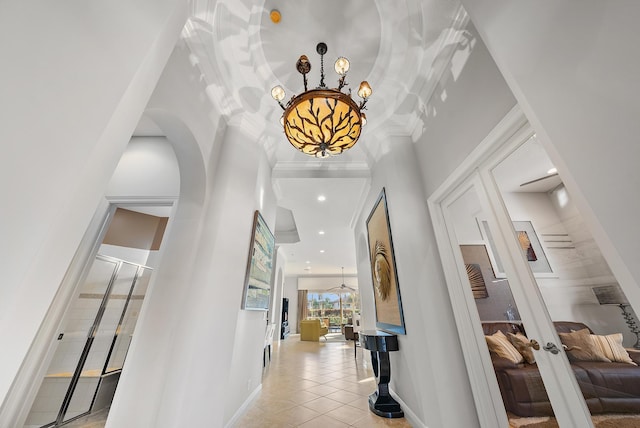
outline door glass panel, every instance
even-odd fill
[[[105,303],[104,309],[96,329],[91,347],[81,372],[80,378],[73,393],[68,410],[65,416],[66,421],[89,411],[99,384],[111,346],[137,272],[137,266],[123,262]],[[102,299],[97,295],[88,295],[87,299]]]
[[[127,305],[120,325],[117,331],[113,348],[110,355],[109,361],[106,367],[105,373],[109,373],[118,370],[122,369],[127,352],[129,348],[140,311],[147,289],[152,270],[148,269],[140,268],[130,299]]]
[[[88,296],[94,295],[103,296],[107,289],[112,277],[115,273],[117,266],[117,262],[96,259],[93,264],[85,281],[80,288],[80,297],[74,301],[68,311],[64,326],[56,345],[56,350],[42,382],[32,407],[26,421],[26,426],[41,426],[55,422],[68,389],[98,312],[100,308],[101,298],[95,299],[82,298],[83,295]]]
[[[584,221],[571,196],[539,140],[534,135],[494,169],[493,174],[512,222],[514,235],[533,274],[550,316],[564,346],[572,369],[590,412],[600,418],[612,418],[616,414],[640,414],[640,367],[640,355],[635,314]],[[498,282],[505,279],[500,259],[495,252],[491,264]],[[480,229],[490,251],[492,246],[491,235],[482,219]],[[545,414],[534,409],[533,416]],[[636,422],[640,427],[640,416]]]
[[[345,292],[341,294],[342,299],[343,317],[343,324],[348,324],[352,325],[355,324],[354,317],[358,312],[358,294],[356,290],[352,292]]]
[[[500,273],[496,265],[496,255],[492,250],[483,224],[484,214],[478,193],[473,186],[446,206],[447,227],[451,238],[459,246],[464,267],[460,267],[461,273],[467,280],[470,288],[466,295],[475,303],[484,334],[487,352],[490,356],[498,385],[508,417],[512,426],[518,426],[519,420],[533,415],[554,416],[553,411],[547,397],[547,392],[535,360],[536,352],[531,348],[535,345],[527,337],[526,327],[522,322],[507,276]]]

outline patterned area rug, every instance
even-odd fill
[[[640,415],[620,414],[612,414],[608,415],[596,415],[591,417],[596,428],[635,428],[640,427]],[[523,418],[513,417],[509,419],[511,428],[560,428],[554,417],[539,417]]]

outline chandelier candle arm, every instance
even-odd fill
[[[281,120],[286,137],[295,148],[305,154],[322,158],[342,153],[352,147],[359,139],[362,127],[366,123],[367,119],[363,111],[368,98],[372,92],[371,88],[366,81],[361,82],[358,93],[362,100],[359,105],[351,98],[351,93],[342,93],[342,88],[348,85],[346,81],[346,76],[350,66],[349,61],[344,57],[339,57],[336,61],[334,66],[336,73],[340,76],[337,90],[326,87],[324,80],[324,55],[327,51],[326,43],[318,43],[316,47],[317,52],[321,57],[320,73],[321,77],[319,86],[315,89],[309,90],[308,86],[307,75],[311,69],[311,64],[306,56],[302,55],[296,63],[296,68],[303,76],[304,90],[302,94],[292,96],[285,106],[282,102],[285,96],[284,88],[277,86],[272,89],[272,96],[284,110]]]
[[[358,90],[358,94],[361,98],[366,99],[372,94],[372,90],[370,86],[367,81],[362,81]]]

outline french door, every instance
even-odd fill
[[[640,405],[633,404],[634,385],[618,385],[626,370],[633,365],[633,346],[636,338],[625,323],[620,307],[631,313],[632,308],[596,245],[562,181],[562,173],[555,172],[542,144],[527,123],[519,122],[511,137],[501,148],[486,151],[455,181],[450,181],[429,200],[432,217],[467,365],[481,424],[488,427],[508,427],[518,419],[528,417],[555,418],[560,427],[593,427],[592,418],[619,412],[640,413]],[[597,336],[620,341],[619,346],[629,350],[629,361],[613,361],[615,381],[590,379],[590,371],[600,356],[577,358],[576,346],[570,352],[563,350],[563,341],[568,344],[580,332],[593,342]],[[606,306],[596,293],[603,290],[617,292],[625,306]]]
[[[56,339],[56,349],[27,418],[25,427],[50,427],[62,425],[91,411],[98,396],[102,383],[106,377],[121,372],[150,278],[152,268],[103,255],[97,255],[86,278],[80,287],[78,295],[68,310],[62,331]]]

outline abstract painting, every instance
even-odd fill
[[[244,294],[242,302],[242,309],[249,310],[260,310],[267,311],[269,307],[275,241],[274,237],[263,218],[258,211],[255,211],[246,273],[245,277]]]
[[[369,252],[376,310],[376,327],[381,330],[397,334],[406,334],[399,286],[394,255],[391,231],[389,221],[385,189],[383,188],[366,222],[367,226]]]

